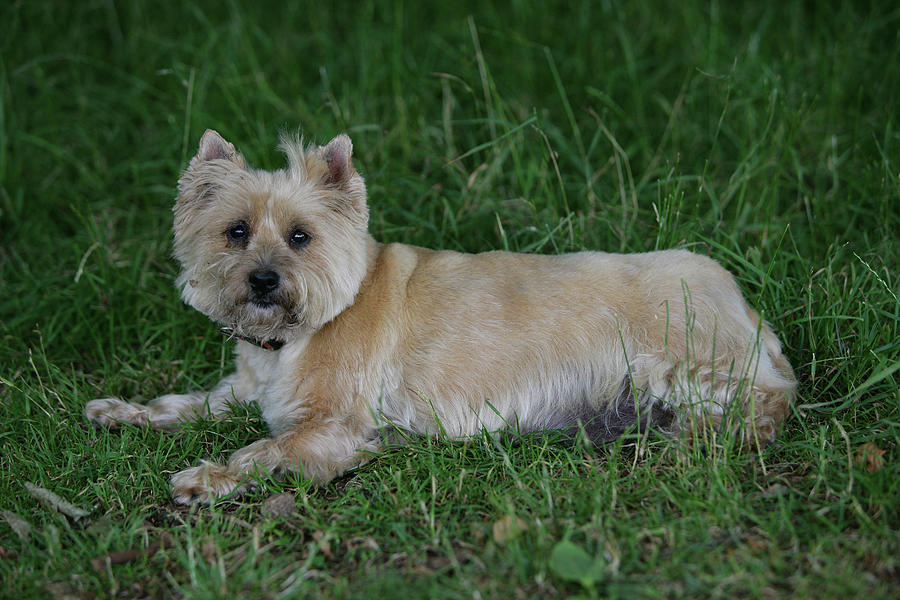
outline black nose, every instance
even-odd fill
[[[257,270],[249,274],[249,283],[254,293],[258,295],[262,296],[273,291],[278,287],[280,279],[279,275],[275,272],[270,270]]]

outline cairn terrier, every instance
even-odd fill
[[[233,453],[226,463],[204,462],[172,476],[173,499],[179,503],[207,502],[248,489],[257,475],[293,471],[322,483],[366,461],[385,444],[386,432],[397,430],[455,438],[504,429],[522,432],[563,429],[599,444],[616,438],[639,422],[673,435],[728,429],[745,445],[771,442],[795,392],[796,380],[774,331],[746,303],[732,276],[714,260],[681,249],[630,255],[589,252],[552,256],[494,252],[467,254],[376,242],[368,233],[367,187],[351,161],[351,138],[340,134],[324,147],[305,147],[298,139],[283,139],[288,169],[269,172],[250,168],[242,155],[215,131],[207,130],[180,181],[174,212],[174,253],[183,268],[177,282],[184,301],[222,325],[237,339],[237,370],[209,392],[163,396],[143,405],[115,399],[95,399],[85,406],[88,419],[111,428],[123,423],[167,429],[187,419],[223,415],[233,403],[258,402],[271,435]]]

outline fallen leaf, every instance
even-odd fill
[[[529,530],[529,525],[521,518],[510,515],[506,515],[495,522],[492,529],[494,541],[499,544],[504,544],[519,536],[524,531]]]
[[[857,465],[869,472],[875,472],[880,471],[883,467],[884,461],[883,457],[886,451],[880,448],[874,442],[868,442],[859,446],[855,452],[854,461]]]
[[[549,568],[558,576],[567,580],[580,582],[584,587],[589,588],[606,577],[606,563],[602,556],[592,556],[583,549],[571,542],[561,541],[554,545],[550,555]]]
[[[788,493],[789,491],[787,487],[781,484],[774,484],[765,489],[761,494],[761,498],[767,499],[782,496]]]
[[[173,546],[174,542],[168,534],[164,534],[162,538],[158,541],[150,544],[146,549],[132,549],[114,552],[96,557],[91,560],[91,564],[93,569],[98,572],[104,571],[107,564],[113,565],[131,562],[142,557],[151,557],[162,549]]]
[[[116,527],[116,523],[110,515],[103,515],[90,524],[85,531],[89,535],[100,537],[108,534]]]
[[[211,566],[216,564],[221,557],[222,552],[216,539],[212,536],[207,535],[203,537],[199,546],[200,553],[207,561]]]
[[[292,516],[297,513],[295,498],[293,494],[289,492],[285,492],[271,497],[264,502],[261,508],[262,515],[268,518],[286,518]]]
[[[78,520],[88,516],[90,513],[70,503],[56,494],[44,488],[38,486],[29,482],[25,482],[24,484],[27,491],[35,498],[47,504],[55,510],[77,521]]]
[[[83,591],[70,581],[50,581],[44,583],[42,587],[49,597],[55,600],[77,600],[84,597]]]
[[[768,546],[767,541],[763,539],[752,535],[748,535],[745,541],[748,547],[756,551],[765,550]]]
[[[8,511],[2,511],[3,518],[21,540],[28,542],[30,538],[31,526],[27,521],[14,512]]]
[[[333,558],[334,556],[332,552],[328,534],[322,530],[318,530],[313,533],[313,538],[318,544],[320,550],[325,557],[329,559]]]

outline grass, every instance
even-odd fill
[[[399,0],[335,8],[325,3],[6,2],[0,9],[0,456],[0,597],[567,597],[895,597],[900,577],[900,391],[900,301],[900,136],[895,108],[900,105],[900,11],[892,2],[720,3],[615,2],[407,3]],[[94,396],[142,397],[210,386],[230,369],[230,349],[208,320],[181,304],[173,285],[170,226],[175,181],[205,127],[218,129],[260,167],[278,167],[277,132],[298,128],[319,143],[344,130],[355,139],[355,161],[369,184],[372,231],[379,239],[470,251],[504,248],[545,254],[589,248],[631,252],[682,246],[714,256],[735,273],[747,297],[772,321],[801,380],[800,396],[778,441],[757,456],[719,449],[684,451],[654,436],[593,451],[559,442],[552,434],[518,441],[481,436],[462,444],[418,438],[321,489],[293,478],[209,509],[177,510],[168,496],[168,476],[206,456],[222,456],[267,432],[253,410],[176,435],[130,428],[114,434],[85,424],[81,407]],[[49,489],[92,514],[74,522],[28,495],[24,481]],[[295,514],[280,519],[263,514],[267,498],[283,490],[294,494]],[[163,542],[162,551],[108,566],[104,555]],[[31,525],[27,539],[13,532],[9,512]]]

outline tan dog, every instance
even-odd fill
[[[680,250],[628,255],[585,252],[555,257],[495,252],[474,255],[377,242],[368,234],[367,194],[363,180],[351,164],[351,140],[342,134],[323,147],[304,149],[297,140],[282,142],[290,168],[273,172],[250,169],[232,144],[210,129],[179,182],[179,196],[174,209],[175,254],[184,268],[177,282],[186,302],[229,328],[237,341],[237,370],[208,393],[163,396],[143,405],[108,398],[88,402],[85,414],[94,421],[113,428],[121,423],[167,428],[192,417],[224,414],[233,402],[258,402],[272,435],[235,452],[225,464],[205,462],[172,477],[174,500],[181,503],[204,502],[245,489],[252,475],[293,470],[322,483],[362,463],[383,445],[385,426],[455,438],[489,430],[582,430],[594,443],[616,438],[639,419],[673,434],[710,426],[739,430],[745,444],[771,441],[794,393],[796,381],[775,334],[745,302],[731,275],[711,259]]]

